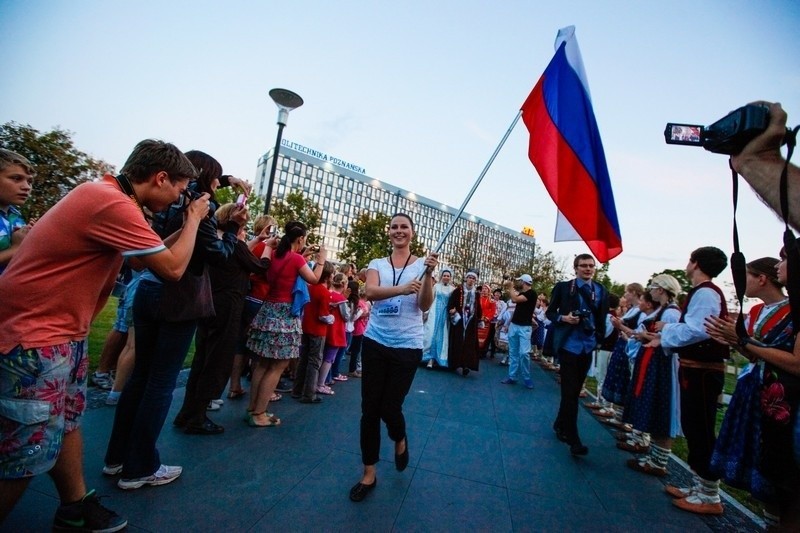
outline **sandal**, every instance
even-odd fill
[[[227,396],[228,399],[237,399],[242,397],[245,395],[246,391],[244,389],[232,390],[234,389],[230,390]]]
[[[334,395],[336,393],[328,386],[320,386],[322,387],[318,387],[316,392],[320,394],[330,395]]]
[[[336,381],[344,382],[349,380],[347,376],[343,374],[340,374],[332,378]]]
[[[272,427],[277,426],[281,424],[281,420],[270,413],[264,412],[260,413],[249,413],[248,415],[247,424],[251,427]],[[262,424],[255,421],[255,417],[262,415],[267,415],[267,422]]]
[[[277,402],[281,400],[282,399],[282,395],[279,393],[274,393],[270,399],[269,402]]]

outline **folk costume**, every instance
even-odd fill
[[[448,363],[448,358],[450,327],[450,317],[448,313],[448,305],[451,295],[455,289],[453,285],[439,282],[434,285],[434,301],[428,313],[427,321],[425,323],[425,350],[421,361],[428,362],[433,361],[440,366],[447,367]]]
[[[449,299],[448,310],[455,309],[455,314],[451,315],[447,312],[451,322],[449,337],[448,360],[448,367],[453,370],[461,368],[463,375],[467,375],[470,371],[478,371],[479,365],[478,334],[477,335],[478,324],[483,318],[481,308],[478,301],[479,297],[475,285],[471,290],[466,288],[466,284],[462,284],[453,291]]]

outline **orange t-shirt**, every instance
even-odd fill
[[[149,226],[135,202],[122,192],[113,177],[107,175],[102,181],[81,184],[63,198],[35,224],[0,279],[0,353],[7,353],[17,345],[27,348],[51,346],[85,338],[92,320],[105,305],[124,257],[142,256],[165,250],[162,240]]]

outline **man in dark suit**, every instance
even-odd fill
[[[576,279],[557,283],[553,289],[546,315],[553,324],[553,352],[559,356],[561,371],[561,400],[558,414],[553,427],[559,440],[568,444],[573,455],[586,455],[589,449],[582,444],[578,433],[577,424],[579,397],[581,389],[591,363],[593,351],[606,335],[606,316],[608,312],[608,294],[605,288],[593,280],[596,265],[593,257],[588,254],[579,254],[574,260]]]

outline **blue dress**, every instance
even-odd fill
[[[425,341],[422,362],[433,360],[440,366],[447,367],[448,363],[449,332],[450,322],[447,309],[449,298],[454,289],[453,285],[444,285],[437,283],[434,287],[434,301],[429,311],[428,318],[425,324]]]

